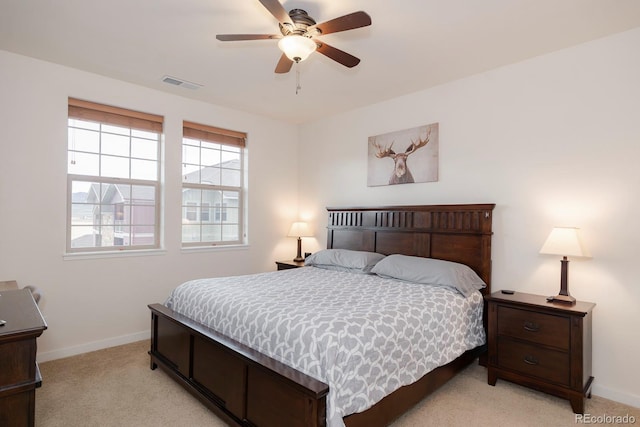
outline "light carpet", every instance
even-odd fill
[[[166,426],[221,427],[226,425],[195,398],[159,369],[152,371],[149,367],[148,340],[39,364],[44,384],[36,391],[36,427],[125,427]],[[392,427],[461,426],[495,427],[532,426],[575,426],[580,424],[567,401],[500,380],[494,388],[486,382],[486,369],[474,363],[395,422]],[[611,421],[613,417],[634,417],[636,425],[640,425],[640,409],[631,407],[595,396],[586,400],[586,413],[592,416],[591,421]]]

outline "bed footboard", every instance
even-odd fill
[[[303,426],[322,427],[326,425],[326,396],[329,389],[328,385],[264,355],[189,319],[160,304],[149,305],[152,315],[150,360],[152,369],[160,367],[230,425],[245,426]]]

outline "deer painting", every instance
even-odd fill
[[[417,141],[411,139],[411,143],[404,152],[396,153],[392,148],[394,141],[388,146],[382,147],[373,137],[372,144],[376,148],[375,156],[378,158],[390,157],[394,162],[394,169],[388,183],[391,185],[396,184],[413,183],[415,182],[407,163],[408,157],[421,147],[423,147],[429,143],[431,134],[431,127],[429,127],[425,138],[421,139],[419,136]]]

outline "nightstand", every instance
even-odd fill
[[[573,305],[547,302],[545,296],[517,292],[511,295],[496,292],[487,297],[488,305],[488,383],[493,386],[499,378],[564,398],[569,400],[574,413],[584,413],[584,396],[590,397],[593,379],[591,375],[592,349],[592,313],[595,303],[579,302]]]
[[[296,268],[300,267],[304,267],[304,261],[299,262],[291,260],[292,261],[276,261],[277,266],[277,270],[283,270]]]

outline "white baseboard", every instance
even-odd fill
[[[594,384],[592,390],[592,394],[601,397],[621,403],[635,407],[640,409],[640,396],[627,393],[601,386],[601,385]]]
[[[44,362],[63,358],[107,348],[143,340],[150,340],[150,332],[146,330],[137,333],[116,337],[98,341],[94,341],[75,346],[65,348],[46,352],[37,352],[37,362]]]

